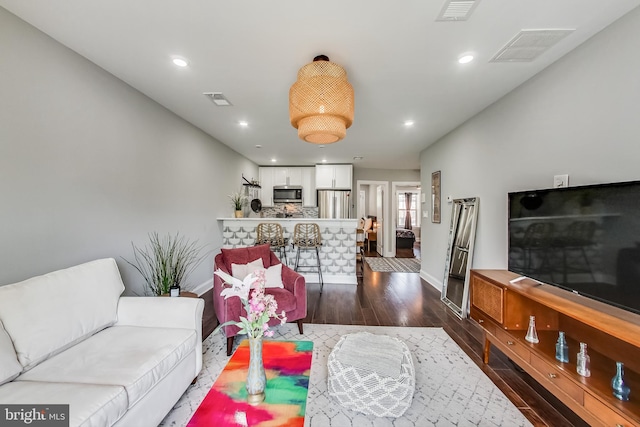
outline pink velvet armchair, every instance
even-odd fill
[[[306,286],[304,277],[283,264],[282,269],[282,281],[285,288],[266,288],[265,293],[273,295],[278,305],[278,311],[284,310],[288,321],[297,321],[299,332],[303,334],[303,325],[302,321],[306,316],[307,310]],[[261,257],[265,268],[281,263],[268,244],[250,247],[231,249],[222,249],[220,254],[215,257],[214,269],[220,269],[227,273],[232,274],[231,264],[246,264]],[[213,296],[215,313],[219,323],[223,323],[231,320],[237,321],[241,315],[246,316],[246,313],[239,298],[233,297],[226,299],[220,295],[224,287],[222,279],[218,275],[214,275],[214,285]],[[227,339],[227,356],[231,355],[234,338],[240,329],[233,325],[223,327],[223,331]],[[279,324],[279,319],[271,319],[268,325],[273,326]]]

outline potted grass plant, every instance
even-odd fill
[[[247,196],[243,194],[239,191],[233,193],[228,196],[235,210],[235,218],[243,218],[243,207],[247,204],[248,200]]]
[[[158,233],[149,233],[149,243],[144,247],[138,247],[132,242],[135,262],[125,261],[134,267],[143,277],[147,286],[147,291],[156,296],[170,293],[170,289],[178,287],[178,292],[184,288],[186,278],[200,263],[206,254],[201,255],[203,247],[198,245],[196,241],[191,241],[178,233],[173,236],[169,234],[161,238]]]

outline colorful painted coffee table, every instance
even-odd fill
[[[256,406],[248,405],[245,385],[249,359],[249,351],[248,340],[243,340],[213,385],[211,389],[188,423],[188,427],[226,427],[249,426],[254,427],[303,426],[305,414],[313,347],[313,341],[263,341],[263,358],[267,379],[265,401]]]

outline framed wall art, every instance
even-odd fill
[[[437,171],[432,173],[431,193],[432,215],[432,223],[441,223],[441,171]]]

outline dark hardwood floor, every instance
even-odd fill
[[[357,287],[325,283],[322,295],[319,294],[320,284],[307,283],[308,301],[308,313],[305,323],[419,327],[442,327],[465,352],[522,412],[534,426],[582,426],[586,425],[562,404],[540,387],[525,373],[521,372],[496,348],[492,346],[490,363],[486,366],[482,362],[483,339],[481,329],[469,319],[459,320],[440,300],[440,292],[419,277],[419,273],[389,273],[373,272],[365,262],[363,278]],[[419,248],[414,248],[414,252],[419,256]],[[377,256],[373,251],[365,256]]]
[[[482,352],[483,340],[481,330],[473,321],[456,317],[440,300],[440,292],[419,277],[419,273],[389,273],[373,272],[365,262],[364,273],[357,286],[330,284],[325,284],[321,296],[319,283],[307,283],[308,313],[304,323],[418,327],[442,327],[465,352],[530,421],[535,426],[587,426],[577,416],[542,388],[525,373],[521,371],[496,348],[492,346],[490,364],[482,364]],[[206,302],[205,316],[212,317],[206,313],[213,310],[210,291],[203,296]],[[421,252],[417,246],[413,252],[419,257]],[[365,256],[378,256],[373,250]],[[208,321],[205,330],[213,330]],[[203,330],[205,336],[209,335]]]

